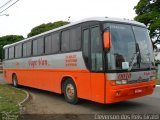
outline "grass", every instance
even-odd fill
[[[26,97],[26,95],[23,91],[19,90],[16,89],[9,85],[5,84],[0,84],[0,113],[3,112],[19,113],[20,112],[18,104],[20,102]]]

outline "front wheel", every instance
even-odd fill
[[[66,101],[72,104],[74,104],[78,103],[77,90],[75,84],[72,79],[68,79],[64,82],[63,86],[64,90],[63,88],[64,96]]]
[[[12,78],[12,82],[13,86],[17,88],[18,86],[18,82],[16,74],[13,74]]]

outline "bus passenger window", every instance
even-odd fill
[[[30,41],[26,43],[26,56],[31,56],[31,41]]]
[[[44,41],[43,37],[39,38],[37,41],[37,46],[38,44],[37,49],[37,53],[38,55],[42,55],[44,52]]]
[[[51,53],[52,46],[51,41],[51,35],[47,36],[45,38],[45,53],[47,54]]]
[[[8,48],[6,48],[5,51],[5,59],[8,59]]]
[[[26,57],[26,43],[25,43],[21,46],[23,46],[23,57]]]
[[[33,55],[37,55],[38,51],[37,50],[38,45],[37,44],[37,40],[33,40]]]
[[[52,42],[51,40],[52,44],[51,42],[52,49],[52,53],[57,53],[58,52],[60,48],[60,44],[59,33],[55,33],[53,34],[52,35]]]
[[[18,58],[22,56],[22,45],[20,44],[16,46],[15,47],[15,58]]]
[[[12,48],[9,48],[9,59],[15,58],[14,57],[14,47],[10,47]]]
[[[77,27],[70,30],[70,50],[74,51],[75,50],[79,50],[81,47],[81,27]]]
[[[62,39],[61,46],[61,50],[64,52],[66,52],[70,50],[69,41],[69,30],[65,31],[63,31],[62,34]]]

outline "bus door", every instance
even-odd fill
[[[89,73],[90,75],[91,96],[91,100],[96,101],[103,103],[104,103],[105,91],[105,75],[103,71],[103,57],[102,53],[103,49],[102,39],[100,31],[100,27],[98,26],[90,26],[92,27],[83,30],[83,54],[86,66],[91,72]]]
[[[91,81],[92,95],[92,99],[96,101],[98,101],[102,103],[104,103],[105,91],[105,75],[103,71],[104,71],[103,68],[104,68],[103,65],[103,48],[102,39],[101,35],[100,28],[99,26],[95,26],[90,28],[90,38],[91,42],[90,46],[91,56],[90,54],[91,62]]]

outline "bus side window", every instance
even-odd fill
[[[5,59],[8,59],[8,48],[6,48],[5,51]]]
[[[93,71],[101,71],[103,70],[103,66],[102,51],[102,41],[100,33],[100,28],[98,27],[95,27],[91,28],[91,67]]]
[[[38,51],[37,47],[38,49],[37,40],[33,40],[33,55],[37,55],[38,53],[38,52],[37,49]]]
[[[23,46],[23,57],[26,57],[26,43],[23,43],[22,48]]]
[[[22,57],[22,44],[18,44],[20,45],[15,46],[15,58],[19,58]]]
[[[89,68],[89,29],[85,29],[83,32],[83,54],[85,62],[87,67]]]
[[[81,27],[75,27],[77,28],[72,28],[70,31],[70,50],[72,51],[79,50],[81,47]]]
[[[15,46],[9,48],[9,59],[13,59],[14,57],[14,47]]]
[[[31,56],[31,41],[30,41],[26,43],[26,56]]]
[[[56,33],[52,34],[52,39],[51,43],[52,53],[56,53],[59,52],[60,46],[60,44],[59,33]]]
[[[62,36],[61,41],[62,39],[61,46],[61,50],[64,52],[66,52],[70,50],[69,41],[69,30],[65,30],[67,31],[63,31],[61,35]]]
[[[51,53],[52,48],[52,44],[50,43],[52,43],[51,39],[52,41],[51,36],[52,35],[49,35],[45,37],[45,53],[47,54]]]
[[[41,38],[37,39],[37,53],[38,55],[42,55],[44,52],[44,40],[42,36]]]

